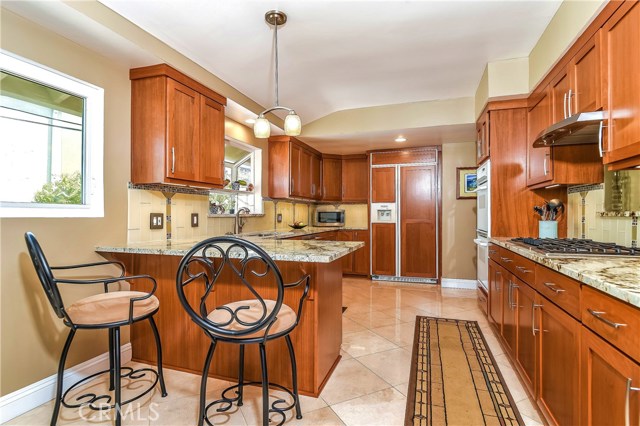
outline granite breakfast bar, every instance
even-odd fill
[[[317,397],[339,360],[342,335],[342,257],[362,247],[362,242],[314,241],[254,237],[245,238],[259,245],[274,259],[280,269],[285,283],[295,282],[306,273],[310,275],[310,292],[304,303],[303,313],[299,324],[291,334],[296,354],[300,393]],[[176,274],[180,260],[196,242],[174,242],[170,245],[162,243],[128,244],[119,246],[97,247],[96,251],[106,258],[123,262],[129,274],[149,274],[157,280],[158,286],[155,294],[161,302],[156,319],[162,342],[163,362],[164,367],[201,374],[206,352],[210,342],[199,327],[193,323],[180,304],[176,289]],[[288,351],[283,338],[267,343],[268,363],[270,381],[287,386],[291,385],[290,366],[282,359],[288,359]],[[209,375],[228,380],[237,380],[238,368],[238,345],[222,344],[216,350]],[[151,328],[146,324],[134,324],[131,328],[132,360],[156,364],[155,348]],[[260,364],[257,348],[247,347],[245,355],[245,378],[251,381],[260,381]],[[230,280],[222,279],[216,286],[216,305],[234,300],[239,287]],[[304,289],[298,287],[285,290],[284,304],[296,306]]]

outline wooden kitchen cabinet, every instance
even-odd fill
[[[618,425],[640,426],[640,390],[640,365],[629,358],[584,326],[581,329],[581,379],[580,383],[581,393],[581,411],[580,424],[587,426]]]
[[[602,69],[602,101],[606,119],[604,150],[604,163],[609,165],[610,171],[640,166],[640,48],[640,7],[637,1],[626,1],[620,7],[605,24],[601,31]]]
[[[131,176],[132,184],[151,184],[156,183],[185,185],[201,187],[222,187],[224,178],[224,109],[227,99],[165,64],[130,70],[132,107]]]
[[[534,324],[538,338],[537,344],[540,364],[538,369],[537,382],[538,390],[537,394],[538,404],[550,425],[579,425],[579,398],[580,392],[579,385],[580,327],[580,323],[542,296],[537,295],[534,311],[535,317],[538,324]]]
[[[369,190],[369,170],[368,159],[366,155],[348,155],[342,157],[342,201],[351,202],[358,202],[367,203]]]
[[[527,118],[527,185],[530,186],[550,181],[553,177],[553,171],[551,163],[551,147],[537,148],[533,148],[533,143],[537,137],[541,132],[552,124],[552,99],[551,90],[547,87],[539,93],[531,97]]]
[[[268,154],[269,158],[268,164],[269,170],[269,197],[274,198],[289,198],[320,199],[321,195],[321,187],[322,167],[321,154],[310,147],[294,138],[286,136],[271,136],[269,140]]]
[[[550,124],[556,123],[569,117],[569,98],[571,95],[570,91],[571,89],[569,72],[565,69],[556,76],[550,84],[549,89],[551,98],[551,114],[552,118]]]
[[[395,203],[396,199],[396,166],[391,167],[377,167],[371,169],[371,191],[372,203]]]
[[[489,272],[489,287],[488,302],[489,306],[488,311],[488,321],[494,326],[498,333],[498,335],[502,335],[503,301],[504,296],[503,287],[504,287],[503,282],[506,272],[503,267],[490,259],[488,268]]]
[[[353,269],[353,253],[348,254],[342,257],[342,268],[343,274],[348,274],[352,273]],[[352,241],[353,237],[352,232],[348,231],[337,231],[337,241]]]
[[[369,275],[370,267],[370,257],[369,230],[358,230],[353,232],[353,241],[361,241],[365,243],[364,247],[357,250],[353,253],[353,274],[358,275]]]
[[[373,223],[371,226],[371,233],[372,255],[371,259],[372,265],[372,274],[379,275],[388,275],[392,276],[396,274],[396,260],[395,256],[396,250],[396,241],[395,224],[385,223]]]
[[[601,86],[601,75],[600,36],[597,32],[586,43],[571,60],[568,69],[571,93],[568,97],[568,103],[572,115],[577,113],[598,111],[602,109]]]
[[[534,332],[535,320],[533,311],[536,303],[536,292],[528,285],[518,279],[519,286],[517,290],[517,347],[515,359],[520,375],[525,386],[532,396],[536,394],[537,366],[538,366],[537,357],[538,349],[537,338]]]
[[[502,285],[503,291],[502,326],[501,336],[505,345],[512,353],[517,354],[517,337],[518,297],[517,290],[520,286],[516,277],[512,274],[505,271],[502,277],[503,278]]]
[[[327,201],[341,201],[342,181],[342,157],[322,154],[322,200]]]
[[[485,111],[478,120],[476,124],[476,164],[479,165],[489,158],[490,154],[490,144],[489,121],[489,113]]]
[[[322,186],[321,182],[322,172],[322,163],[321,156],[318,154],[311,153],[310,162],[310,186],[311,190],[310,194],[310,198],[316,200],[320,199],[322,195]]]

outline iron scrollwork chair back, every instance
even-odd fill
[[[269,329],[276,319],[283,302],[285,285],[277,265],[263,249],[248,241],[232,237],[213,237],[196,244],[182,259],[178,268],[176,284],[179,299],[193,321],[209,333],[213,333],[224,338],[240,338],[264,330],[264,337],[268,334]],[[248,317],[241,314],[251,308],[247,305],[220,305],[210,309],[212,293],[225,268],[231,269],[232,274],[253,296],[258,303],[258,316]],[[268,278],[274,283],[269,283],[276,287],[276,298],[267,300],[247,279],[252,275],[259,278]],[[199,282],[204,286],[196,308],[189,302],[186,292],[186,287]],[[224,317],[224,319],[214,320],[210,316],[218,310],[216,317]],[[270,310],[268,304],[276,302]],[[256,268],[264,268],[263,273]]]

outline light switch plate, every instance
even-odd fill
[[[199,214],[197,213],[192,213],[191,216],[191,227],[198,227],[199,225]]]
[[[281,223],[282,221],[282,215],[283,214],[279,213],[277,215],[277,223]]]
[[[161,213],[150,213],[150,229],[163,229],[164,215]]]

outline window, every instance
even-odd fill
[[[260,149],[228,138],[225,145],[225,188],[221,190],[212,190],[209,199],[209,211],[211,215],[234,214],[239,208],[247,208],[253,214],[263,214],[263,207],[261,193],[261,177],[262,153]]]
[[[2,152],[0,156],[0,217],[103,217],[103,204],[103,89],[91,85],[5,52],[0,52],[0,144]]]

